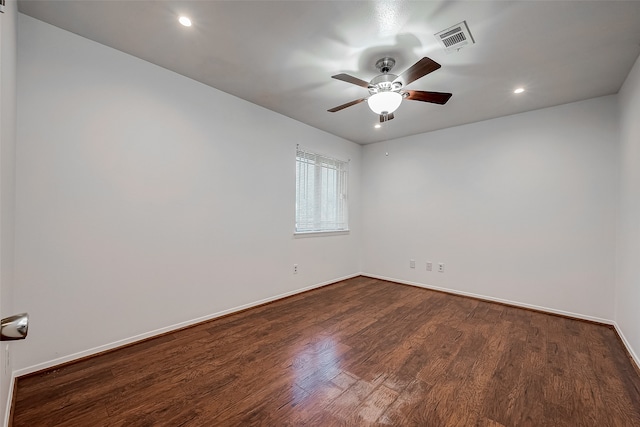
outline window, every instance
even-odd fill
[[[296,154],[296,216],[295,233],[342,231],[348,231],[347,183],[348,177],[348,162],[335,159],[311,152],[298,146]]]

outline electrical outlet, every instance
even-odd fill
[[[426,270],[428,271],[432,271],[433,267],[433,263],[429,261],[426,264]]]
[[[443,273],[444,271],[444,263],[438,263],[438,272],[439,272]]]
[[[415,268],[415,261],[416,260],[412,259],[410,261],[410,268]]]
[[[297,274],[298,272],[298,264],[294,264],[293,269],[293,274]]]

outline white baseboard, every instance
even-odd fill
[[[19,377],[50,368],[79,359],[130,344],[169,332],[236,312],[250,308],[317,288],[361,275],[361,273],[354,274],[312,285],[299,289],[232,308],[197,318],[175,324],[144,333],[72,354],[20,369],[13,372],[13,377]]]
[[[13,395],[16,378],[15,374],[12,374],[10,379],[9,390],[6,405],[4,421],[3,425],[4,427],[8,427],[9,425],[10,416],[11,408],[14,397]]]
[[[630,354],[636,365],[636,367],[640,368],[640,359],[636,353],[634,351],[630,343],[625,336],[618,324],[614,320],[613,325],[616,331],[620,337],[628,352]]]
[[[462,291],[415,282],[390,278],[373,274],[366,273],[362,273],[363,276],[399,283],[452,294],[471,297],[487,301],[496,302],[529,309],[580,319],[610,325],[614,325],[614,321],[612,320],[571,312],[530,304],[493,297]]]

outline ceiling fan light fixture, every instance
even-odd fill
[[[384,113],[389,114],[394,112],[400,105],[403,99],[401,94],[397,92],[388,91],[386,92],[379,92],[372,95],[368,98],[368,104],[371,110],[375,113],[379,115]]]
[[[333,113],[366,101],[373,112],[378,115],[381,123],[394,119],[394,113],[402,102],[404,97],[408,100],[426,102],[443,105],[451,98],[452,93],[411,90],[404,90],[403,88],[414,81],[421,78],[438,69],[442,66],[429,58],[425,56],[398,76],[389,73],[396,61],[386,56],[377,62],[376,66],[382,73],[368,82],[344,73],[331,76],[333,78],[368,89],[369,93],[368,98],[361,98],[327,110],[329,112]]]

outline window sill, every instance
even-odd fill
[[[351,232],[348,229],[347,230],[331,231],[322,231],[300,232],[294,232],[294,238],[318,237],[323,236],[346,235],[347,235]]]

